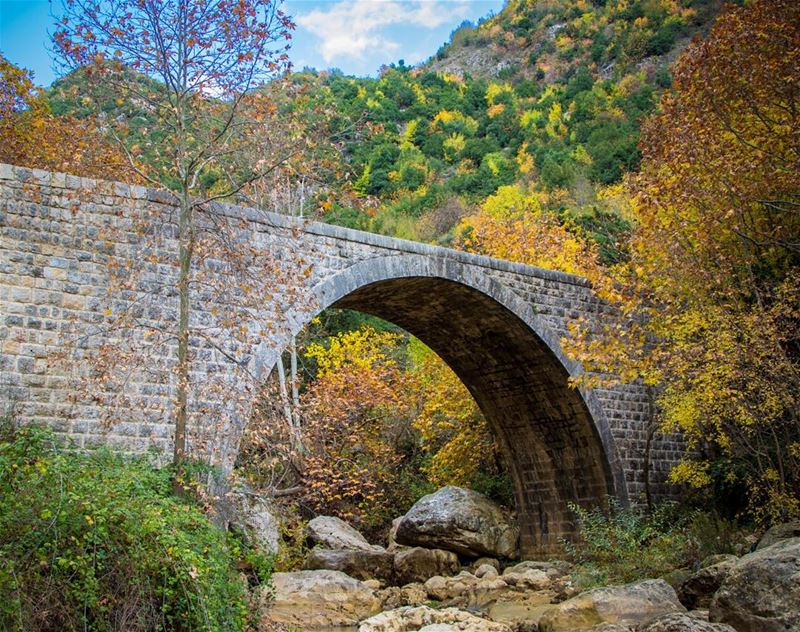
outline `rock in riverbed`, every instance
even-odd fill
[[[405,607],[384,612],[362,622],[359,628],[359,632],[407,632],[424,630],[428,632],[511,632],[511,628],[507,625],[495,622],[455,608],[435,609],[425,606]]]
[[[590,629],[594,626],[603,623],[641,625],[665,614],[685,612],[685,608],[681,605],[673,588],[662,579],[650,579],[619,586],[612,586],[590,590],[554,606],[545,612],[539,620],[539,632],[573,632]]]
[[[800,538],[792,538],[778,541],[771,545],[744,556],[735,563],[711,601],[710,610],[710,621],[729,623],[739,632],[784,632],[800,630]]]
[[[334,550],[384,551],[383,547],[370,544],[360,532],[341,519],[331,516],[318,516],[308,522],[306,529],[309,538],[322,548]]]
[[[453,486],[447,486],[418,500],[397,525],[396,540],[399,544],[449,550],[464,556],[475,558],[483,556],[514,558],[518,549],[519,529],[513,525],[509,514],[497,504],[475,491]]]
[[[304,630],[332,626],[356,626],[361,621],[380,612],[381,602],[375,593],[361,582],[338,571],[320,570],[303,571],[273,574],[273,590],[266,590],[261,594],[259,608],[264,626],[273,623],[299,627]]]

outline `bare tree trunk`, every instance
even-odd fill
[[[179,221],[179,262],[180,268],[178,284],[179,300],[178,344],[178,360],[176,369],[177,377],[177,406],[174,447],[174,464],[180,463],[186,457],[186,431],[188,412],[189,366],[189,275],[191,267],[193,250],[192,219],[192,209],[187,195],[183,195],[181,199]]]
[[[296,336],[293,335],[291,340],[290,353],[291,390],[292,392],[292,403],[295,413],[295,422],[299,424],[299,420],[297,417],[297,412],[299,409],[299,395],[297,375],[298,370],[297,353]]]
[[[285,368],[282,355],[279,355],[277,361],[277,366],[280,392],[284,410],[284,414],[290,428],[293,432],[295,426],[293,418],[291,404],[288,393],[285,374]]]

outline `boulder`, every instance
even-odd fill
[[[479,578],[488,577],[497,577],[499,574],[497,568],[489,564],[482,564],[474,569],[474,575]]]
[[[756,550],[762,549],[772,545],[781,540],[792,538],[800,537],[800,521],[790,522],[776,525],[767,530],[758,542]]]
[[[469,557],[491,556],[495,557],[514,558],[518,549],[519,529],[512,525],[510,515],[497,504],[475,491],[449,485],[420,499],[401,520],[396,531],[396,539],[399,544],[445,549]]]
[[[511,632],[511,628],[504,624],[495,622],[456,608],[435,609],[425,606],[405,607],[383,612],[362,622],[358,628],[359,632],[390,632],[423,631],[494,632]]]
[[[388,538],[387,551],[393,552],[406,548],[402,545],[399,545],[396,540],[396,535],[397,529],[403,518],[402,516],[396,518],[392,521],[390,529],[388,534]]]
[[[372,545],[364,538],[362,534],[341,519],[331,516],[318,516],[308,522],[306,529],[309,538],[324,549],[339,550],[384,551],[383,547]]]
[[[641,629],[641,632],[737,632],[733,627],[723,623],[711,623],[695,616],[689,613],[676,613],[659,617],[651,622]]]
[[[492,604],[501,599],[506,598],[509,593],[514,591],[515,589],[511,587],[500,577],[485,577],[477,579],[474,585],[468,588],[464,597],[466,607],[471,610],[475,609],[484,611]]]
[[[462,597],[472,587],[478,582],[478,578],[466,571],[462,571],[456,575],[449,577],[435,576],[430,578],[424,583],[424,587],[430,599],[443,602],[451,601]]]
[[[590,629],[594,626],[603,623],[626,625],[642,625],[664,614],[684,612],[684,608],[680,603],[674,590],[668,583],[660,579],[650,579],[619,586],[612,586],[594,589],[580,594],[548,609],[539,620],[539,632],[571,632]]]
[[[267,625],[276,624],[296,626],[305,630],[330,626],[355,626],[361,621],[380,612],[381,603],[375,593],[361,582],[337,571],[320,570],[273,574],[272,588],[261,591],[259,607],[262,629],[269,629]]]
[[[500,562],[496,558],[486,557],[482,557],[473,561],[471,565],[470,564],[470,569],[473,573],[477,571],[481,566],[488,565],[492,567],[499,573],[501,567]]]
[[[507,567],[503,572],[503,575],[515,574],[519,574],[529,570],[537,570],[542,571],[551,579],[557,579],[568,575],[572,567],[571,563],[564,561],[556,560],[554,561],[524,561],[512,566]]]
[[[436,576],[429,579],[424,586],[430,599],[450,605],[469,609],[485,611],[497,602],[526,601],[533,605],[549,604],[556,596],[556,592],[549,589],[551,582],[542,571],[531,569],[522,573],[501,577],[495,574],[487,574],[480,578],[464,570],[453,577]],[[515,606],[505,610],[520,610]]]
[[[237,489],[229,493],[229,502],[227,508],[227,526],[230,530],[243,536],[246,541],[252,544],[265,553],[277,553],[281,537],[281,526],[279,513],[272,503],[270,498],[253,493],[246,489]]]
[[[508,584],[516,587],[522,590],[535,590],[533,591],[543,590],[549,587],[552,581],[546,572],[542,570],[534,568],[529,568],[516,571],[504,572],[502,579]]]
[[[705,568],[724,562],[731,561],[735,561],[739,559],[737,555],[722,553],[724,554],[717,554],[709,556],[703,559],[700,564],[700,568]]]
[[[311,551],[306,559],[305,568],[309,570],[331,570],[340,571],[359,580],[379,579],[388,582],[392,580],[394,573],[394,555],[382,549],[373,551],[355,550],[333,550],[316,548]]]
[[[400,584],[416,582],[424,582],[431,577],[438,575],[447,576],[455,575],[460,569],[460,564],[457,555],[449,551],[414,547],[398,551],[394,555],[394,564],[395,576]]]
[[[695,573],[693,571],[687,568],[678,568],[667,573],[661,577],[663,579],[673,587],[677,593],[684,582]]]
[[[734,556],[726,556],[715,563],[704,566],[684,580],[677,591],[681,603],[689,609],[708,608],[712,598],[738,559]]]
[[[741,557],[733,566],[711,601],[709,615],[711,621],[731,624],[739,632],[786,632],[790,630],[800,630],[800,537],[780,540],[773,544]]]
[[[415,606],[424,604],[428,599],[428,594],[423,585],[419,583],[412,583],[401,587],[393,586],[388,587],[378,593],[382,603],[382,609],[387,610],[394,609],[405,606]]]

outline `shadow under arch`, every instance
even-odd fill
[[[316,313],[305,314],[292,325],[296,334],[320,311],[330,307],[351,309],[375,315],[409,331],[436,352],[462,380],[497,433],[513,480],[521,533],[521,551],[528,555],[559,552],[562,539],[575,533],[567,503],[590,505],[602,504],[610,496],[627,505],[627,491],[620,460],[604,411],[592,392],[568,387],[568,377],[580,374],[581,366],[565,357],[557,337],[518,295],[489,276],[483,268],[441,258],[417,255],[391,255],[358,263],[318,283],[313,289],[316,299]],[[266,371],[272,370],[276,358],[263,356],[259,361]]]

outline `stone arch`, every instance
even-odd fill
[[[558,337],[519,295],[489,276],[481,266],[443,258],[419,255],[391,255],[362,261],[320,281],[313,289],[316,300],[315,312],[296,317],[291,328],[297,334],[316,314],[329,307],[346,308],[372,314],[394,323],[421,339],[447,362],[470,391],[500,439],[513,480],[521,530],[522,552],[532,555],[559,551],[562,538],[570,538],[574,529],[567,504],[573,502],[585,505],[601,504],[610,496],[627,505],[627,491],[619,455],[604,411],[592,392],[568,387],[568,377],[580,374],[581,366],[564,356]],[[275,365],[277,351],[266,350],[255,359],[264,375]]]

